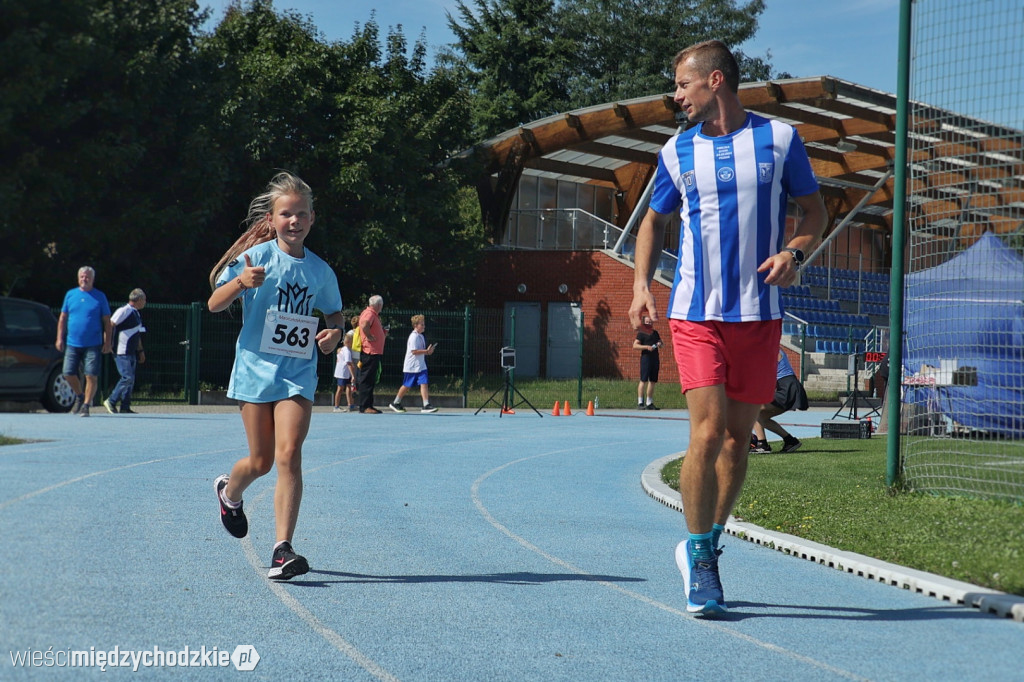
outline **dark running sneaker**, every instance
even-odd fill
[[[656,411],[661,409],[658,407],[652,402],[652,403],[647,404],[645,408],[647,410],[654,410]]]
[[[293,577],[307,573],[310,569],[307,560],[294,552],[289,542],[283,542],[274,551],[268,578],[275,580],[288,580]]]
[[[751,449],[751,453],[764,454],[769,454],[772,452],[771,447],[767,441],[768,440],[761,440],[756,443]]]
[[[790,436],[785,438],[781,452],[786,453],[792,452],[798,449],[802,444],[800,440],[794,437]]]
[[[431,405],[432,404],[426,403],[421,409],[421,413],[434,413],[438,411],[438,408]]]
[[[406,411],[404,407],[400,403],[392,402],[388,406],[393,412],[400,413],[405,413]]]
[[[81,411],[84,403],[84,395],[76,395],[75,400],[69,412],[76,415]]]
[[[137,412],[136,412],[129,407],[125,406],[122,403],[122,406],[119,411],[120,414],[137,414]]]
[[[711,559],[693,560],[688,540],[679,543],[675,552],[675,560],[684,580],[688,612],[701,615],[724,613],[728,611],[718,572],[718,553]]]
[[[221,521],[228,532],[233,536],[237,538],[243,538],[247,535],[248,527],[248,523],[240,501],[238,508],[232,508],[227,506],[222,499],[221,492],[226,486],[229,479],[229,475],[221,475],[216,478],[214,483],[220,510]]]

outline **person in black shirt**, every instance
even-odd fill
[[[639,328],[632,349],[641,351],[640,360],[640,380],[638,386],[637,402],[639,410],[660,410],[653,402],[653,396],[655,385],[658,381],[660,364],[659,348],[663,345],[658,331],[653,328],[651,318],[645,315]]]

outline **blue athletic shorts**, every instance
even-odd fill
[[[347,387],[353,384],[351,378],[337,378],[337,385],[340,387]]]
[[[424,370],[420,372],[413,373],[403,372],[403,385],[410,388],[419,385],[429,385],[427,370]]]
[[[63,372],[64,375],[73,375],[77,374],[80,364],[84,365],[84,374],[87,376],[98,376],[100,371],[101,351],[101,346],[85,347],[81,347],[67,346],[64,357]]]

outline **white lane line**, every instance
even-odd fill
[[[169,457],[137,462],[104,470],[89,473],[42,488],[5,501],[0,502],[0,510],[18,503],[55,490],[65,486],[80,482],[94,477],[106,475],[142,466],[202,456],[232,452],[236,452],[240,449],[235,447],[218,450],[191,453]]]
[[[671,614],[683,617],[687,622],[713,629],[750,644],[844,678],[864,682],[870,682],[870,678],[865,678],[852,672],[835,667],[785,648],[736,631],[722,623],[694,617],[686,612],[643,595],[606,580],[591,581],[616,591],[628,597]],[[531,460],[569,452],[576,452],[599,447],[603,449],[620,445],[635,445],[635,441],[630,440],[619,443],[603,443],[599,445],[563,449],[522,458],[508,462],[481,475],[471,486],[471,497],[474,504],[486,521],[499,531],[524,548],[565,569],[579,575],[593,577],[594,575],[572,564],[545,551],[512,531],[493,516],[482,502],[479,495],[480,485],[489,477],[509,467]]]
[[[281,582],[273,581],[266,577],[266,568],[259,559],[251,540],[251,535],[247,535],[242,541],[243,550],[248,561],[258,576],[262,578],[278,599],[316,632],[339,651],[376,678],[382,680],[398,682],[399,678],[395,677],[379,664],[364,654],[335,631],[328,627],[308,609],[287,591]],[[390,450],[386,453],[377,453],[328,462],[303,471],[303,477],[326,468],[378,456],[383,454],[395,455],[418,450],[418,445],[396,450]],[[269,486],[253,498],[249,507],[250,512],[273,490],[273,486]],[[479,440],[502,442],[502,439],[488,438]]]
[[[326,625],[297,599],[291,595],[281,582],[273,581],[266,577],[267,569],[258,557],[252,542],[251,535],[247,535],[241,542],[246,558],[257,574],[280,601],[333,647],[377,679],[388,682],[399,682],[399,679],[342,637],[340,634]],[[342,460],[337,460],[306,471],[304,475],[329,467],[369,458],[376,455],[364,455]],[[249,511],[255,509],[264,498],[275,489],[272,484],[256,495],[250,504]]]

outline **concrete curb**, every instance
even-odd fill
[[[835,549],[783,533],[775,532],[730,517],[725,531],[738,538],[854,575],[909,590],[955,604],[973,607],[987,613],[1024,623],[1024,598],[913,569],[903,567],[862,555]],[[661,481],[661,470],[669,462],[683,456],[681,452],[658,459],[647,466],[641,475],[641,484],[648,495],[671,508],[683,512],[679,493]]]

